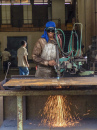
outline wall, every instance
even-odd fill
[[[87,52],[88,47],[91,43],[92,40],[91,39],[93,35],[94,37],[95,33],[95,28],[96,30],[95,25],[95,0],[90,1],[92,0],[77,0],[78,8],[78,21],[83,24],[83,37],[82,41],[85,46]]]
[[[97,33],[97,26],[94,24],[97,23],[97,18],[96,19],[96,23],[95,21],[95,10],[96,12],[97,12],[97,8],[96,6],[96,10],[95,9],[95,0],[77,0],[78,10],[77,9],[78,15],[77,13],[79,22],[83,24],[83,32],[82,41],[85,46],[85,51],[87,51],[88,47],[91,43],[91,40],[92,36],[96,35]],[[7,36],[27,36],[28,38],[28,43],[29,43],[28,47],[28,51],[29,55],[28,58],[31,59],[31,55],[34,44],[37,40],[43,33],[44,32],[1,32],[0,34],[1,50],[2,51],[3,51],[7,44]],[[52,0],[52,14],[52,18],[55,19],[60,18],[62,23],[64,24],[65,22],[65,9],[64,0],[58,1],[60,0]],[[48,13],[50,13],[51,15],[51,12]],[[97,13],[96,13],[96,14],[97,17]],[[96,4],[97,5],[97,1]],[[49,10],[51,11],[51,9]]]
[[[28,50],[28,55],[29,53],[28,58],[28,59],[32,59],[32,56],[31,58],[33,48],[37,40],[40,38],[43,33],[44,32],[2,32],[1,34],[0,32],[0,37],[1,47],[1,51],[3,51],[7,46],[7,36],[27,36]]]
[[[61,26],[62,26],[62,28],[64,29],[65,26],[65,5],[64,5],[64,0],[61,0],[59,1],[59,0],[52,0],[52,19],[59,19],[60,18],[61,21]],[[57,22],[55,21],[55,22]],[[56,24],[58,24],[56,23]]]
[[[75,115],[75,113],[79,115],[77,116],[81,119],[89,118],[93,119],[97,119],[97,97],[95,94],[94,96],[92,95],[73,96],[75,95],[71,96],[67,96],[65,101],[64,102],[65,104],[70,106],[70,109],[71,115]],[[47,101],[49,96],[30,96],[26,97],[26,119],[35,120],[40,120],[42,118],[41,115],[46,102]],[[17,101],[16,103],[16,97],[4,97],[4,119],[15,120],[16,120],[17,110],[16,105]],[[64,109],[67,106],[63,106]]]
[[[38,39],[40,38],[43,33],[44,32],[3,32],[1,33],[0,34],[1,49],[1,53],[7,46],[7,36],[12,36],[10,37],[15,36],[27,36],[28,50],[28,59],[32,59],[32,54],[33,48]],[[35,67],[35,64],[33,63],[29,63],[30,67],[30,68]],[[3,68],[1,66],[1,62],[0,64],[0,68]]]

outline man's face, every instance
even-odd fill
[[[47,28],[47,31],[48,37],[54,37],[55,31],[55,29],[51,27]]]

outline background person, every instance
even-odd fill
[[[10,62],[11,55],[7,48],[5,48],[1,55],[2,60],[3,64],[3,72],[5,73],[7,71],[8,65],[9,60]]]
[[[29,65],[27,59],[27,57],[28,53],[26,48],[27,44],[27,42],[26,41],[22,41],[21,43],[21,47],[18,49],[17,54],[18,64],[19,70],[19,74],[22,75],[29,75],[29,68],[28,70]]]
[[[56,64],[56,45],[55,34],[55,30],[56,26],[54,22],[52,21],[50,21],[46,23],[46,27],[44,31],[44,33],[41,37],[36,43],[33,50],[32,55],[33,60],[37,63],[37,69],[35,75],[35,77],[55,77],[56,75],[56,73],[54,67]]]

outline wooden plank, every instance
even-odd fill
[[[3,96],[0,96],[0,127],[3,123]]]
[[[54,78],[42,79],[34,78],[16,79],[11,79],[2,86],[73,86],[88,85],[97,85],[97,77],[69,77],[67,78],[59,78],[61,79]]]
[[[46,96],[53,95],[97,95],[97,90],[93,89],[94,90],[47,90],[43,91],[45,90],[38,91],[40,90],[28,91],[19,91],[5,90],[1,90],[0,92],[0,96],[41,96],[48,95]]]

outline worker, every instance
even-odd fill
[[[54,66],[56,66],[56,47],[55,32],[56,24],[52,21],[50,21],[46,23],[46,28],[44,30],[44,34],[40,37],[42,38],[39,38],[34,47],[32,54],[33,62],[34,60],[37,64],[37,69],[35,75],[35,77],[54,77],[56,76],[56,72],[55,71]]]
[[[28,68],[29,66],[27,58],[28,53],[26,48],[27,44],[27,42],[26,41],[22,41],[21,43],[21,47],[18,49],[17,54],[18,64],[19,70],[19,74],[22,75],[29,75],[29,69]]]
[[[7,72],[8,64],[9,60],[10,62],[11,56],[11,55],[7,48],[5,48],[1,55],[1,57],[3,64],[3,72],[6,73]]]

